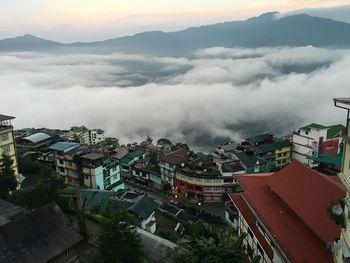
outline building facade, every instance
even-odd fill
[[[105,138],[104,131],[100,129],[96,129],[92,130],[88,130],[81,133],[80,138],[80,142],[81,144],[90,145],[95,145],[105,140]]]
[[[239,234],[245,233],[248,237],[244,240],[246,252],[251,260],[257,256],[261,257],[260,262],[332,262],[332,245],[335,239],[340,236],[341,229],[327,212],[332,205],[345,196],[345,191],[337,177],[326,176],[297,161],[293,161],[291,164],[273,174],[242,175],[237,178],[244,192],[229,194],[232,204],[226,204],[226,217],[232,226],[236,227]]]
[[[19,176],[18,165],[17,157],[16,148],[13,129],[11,122],[15,117],[3,115],[0,114],[0,161],[1,163],[2,156],[3,154],[8,155],[11,159],[13,163],[12,164],[12,168],[16,177],[18,181],[20,180]]]
[[[344,204],[342,207],[342,215],[344,218],[344,226],[341,230],[341,235],[339,240],[335,240],[332,250],[333,252],[334,261],[338,263],[350,262],[350,199],[349,195],[350,191],[350,119],[349,115],[350,111],[350,98],[342,98],[338,99],[334,99],[335,106],[343,109],[347,110],[346,127],[344,137],[343,158],[342,162],[341,171],[338,175],[346,189],[346,197],[344,200]]]
[[[341,137],[345,127],[342,125],[338,125],[326,126],[318,124],[313,123],[298,129],[298,130],[293,132],[292,141],[293,145],[293,149],[292,158],[299,161],[312,167],[317,165],[308,157],[318,157],[320,154],[337,155],[339,152],[342,141]]]

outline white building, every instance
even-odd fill
[[[338,155],[341,148],[340,145],[342,141],[341,136],[344,131],[345,127],[342,125],[323,126],[323,125],[313,123],[298,129],[298,130],[293,133],[292,141],[293,143],[293,149],[292,158],[297,160],[312,167],[315,166],[312,160],[308,159],[308,157],[317,157],[321,154],[334,155]]]
[[[90,145],[94,145],[99,143],[105,140],[105,138],[104,131],[100,129],[95,129],[93,130],[88,130],[83,132],[80,136],[80,142],[81,144]]]

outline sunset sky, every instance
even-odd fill
[[[265,12],[274,11],[286,12],[298,9],[326,7],[349,4],[349,0],[127,0],[6,0],[1,0],[0,7],[0,38],[11,37],[29,33],[54,40],[66,42],[75,41],[86,41],[99,40],[149,30],[177,30],[190,26],[242,19],[260,14]]]

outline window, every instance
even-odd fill
[[[59,164],[63,165],[64,163],[64,161],[60,159],[59,160]]]
[[[1,140],[3,141],[7,141],[9,138],[8,133],[5,133],[1,135]]]
[[[7,146],[3,146],[2,149],[3,154],[7,154],[5,155],[9,154],[10,150],[10,146],[6,145]]]
[[[65,257],[69,256],[70,252],[69,248],[68,250],[65,251],[64,254]]]
[[[65,171],[65,169],[61,167],[60,166],[59,171],[62,173],[66,172]]]

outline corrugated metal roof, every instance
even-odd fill
[[[75,148],[79,146],[81,144],[76,143],[64,142],[59,142],[49,147],[50,151],[51,150],[62,152],[66,152]]]
[[[3,121],[14,119],[16,118],[12,116],[10,116],[0,114],[0,122]]]
[[[34,134],[33,134],[24,138],[23,139],[31,141],[33,143],[37,143],[45,140],[51,137],[51,136],[45,133],[36,133]]]

